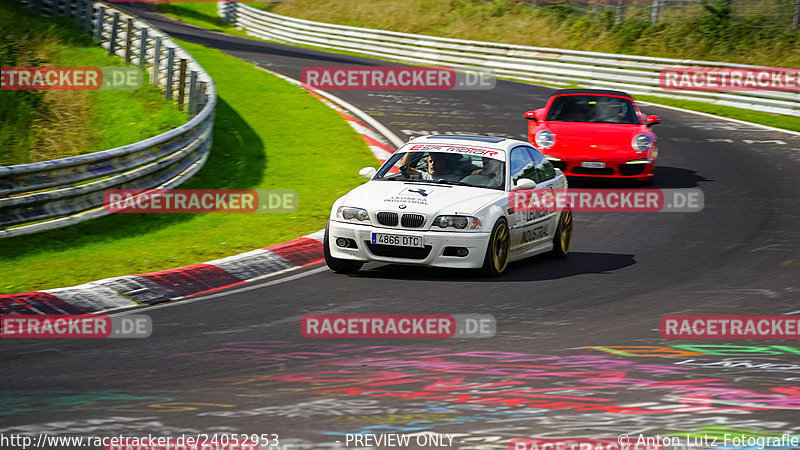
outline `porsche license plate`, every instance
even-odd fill
[[[398,235],[379,233],[372,233],[371,240],[372,244],[377,244],[394,246],[405,247],[423,247],[423,241],[421,236]]]
[[[581,163],[581,167],[588,168],[605,168],[605,163],[603,162],[594,162],[586,161]]]

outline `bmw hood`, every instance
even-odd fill
[[[347,206],[365,208],[371,215],[380,211],[386,211],[416,213],[432,216],[443,214],[451,214],[474,215],[481,208],[489,203],[505,197],[505,191],[483,188],[419,182],[382,181],[371,181],[354,189],[344,197],[342,205]]]

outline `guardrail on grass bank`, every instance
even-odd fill
[[[103,207],[103,194],[108,189],[163,189],[175,187],[194,175],[205,164],[212,142],[212,131],[216,101],[215,84],[207,72],[184,50],[164,33],[147,22],[104,3],[87,0],[30,0],[22,2],[32,11],[47,17],[62,15],[72,17],[110,53],[148,70],[151,83],[163,88],[165,99],[172,99],[189,114],[189,120],[181,126],[151,138],[125,146],[88,154],[35,163],[0,167],[0,237],[9,237],[62,227],[107,214]]]

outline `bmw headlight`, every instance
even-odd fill
[[[639,134],[633,138],[632,143],[632,148],[638,152],[642,152],[646,151],[650,148],[652,144],[652,140],[650,136],[645,134]]]
[[[360,208],[348,207],[343,206],[338,208],[337,213],[337,217],[344,220],[354,222],[364,222],[371,223],[369,219],[369,215],[365,209]]]
[[[433,226],[437,226],[441,228],[450,228],[463,229],[476,230],[481,228],[481,223],[479,219],[470,216],[448,215],[443,215],[436,218],[433,223]]]
[[[535,136],[535,141],[537,145],[541,148],[547,149],[551,148],[554,144],[555,138],[555,134],[548,130],[540,130]]]

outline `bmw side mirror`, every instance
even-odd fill
[[[377,171],[378,170],[373,167],[365,167],[359,170],[359,175],[365,178],[370,179],[374,176]]]
[[[516,181],[516,184],[512,187],[512,191],[515,190],[530,189],[534,189],[536,186],[536,182],[530,179],[525,178],[521,178]]]

